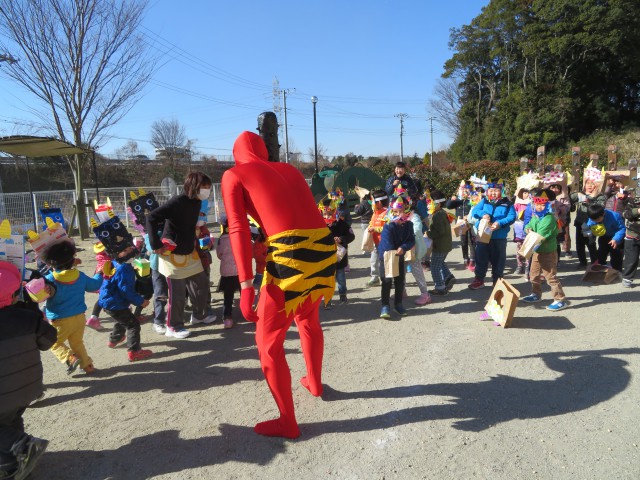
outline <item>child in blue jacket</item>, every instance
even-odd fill
[[[507,236],[511,225],[516,221],[516,214],[513,203],[506,198],[502,198],[502,184],[496,183],[488,183],[486,196],[473,208],[472,216],[475,220],[475,226],[477,230],[481,219],[490,220],[491,238],[489,243],[476,242],[476,259],[475,278],[468,288],[476,290],[483,287],[489,262],[492,266],[492,279],[494,284],[503,276],[506,259]]]
[[[104,281],[100,289],[99,304],[116,321],[110,334],[110,339],[107,345],[111,348],[115,347],[126,339],[127,343],[129,361],[143,360],[152,354],[152,350],[143,350],[140,345],[140,323],[130,309],[131,304],[145,308],[150,302],[137,292],[135,287],[136,279],[135,271],[130,263],[136,250],[131,246],[119,253],[113,263],[113,269],[110,276]]]
[[[407,314],[402,302],[405,283],[405,273],[404,256],[415,244],[415,240],[413,223],[407,219],[411,216],[410,199],[399,197],[392,200],[388,215],[388,222],[384,225],[378,247],[378,252],[380,259],[381,298],[382,307],[380,317],[386,319],[390,319],[390,294],[392,281],[395,287],[394,300],[394,311],[403,317]],[[394,252],[399,258],[399,275],[388,279],[385,274],[385,252]]]
[[[607,261],[607,257],[611,254],[611,267],[622,272],[624,240],[626,229],[623,217],[618,213],[610,210],[606,210],[601,204],[588,204],[587,211],[589,219],[586,224],[592,231],[598,242],[598,264],[605,265]]]
[[[102,279],[99,273],[92,278],[75,268],[76,262],[75,256],[76,250],[75,244],[69,239],[51,246],[41,253],[41,259],[52,269],[45,277],[54,287],[47,286],[47,290],[51,296],[46,300],[45,314],[57,332],[57,339],[51,350],[60,361],[67,366],[67,373],[71,374],[79,367],[89,374],[95,371],[92,360],[87,353],[83,340],[86,323],[85,313],[87,309],[85,301],[85,292],[94,292],[99,291]]]

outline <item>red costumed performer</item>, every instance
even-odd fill
[[[322,394],[321,372],[324,343],[322,330],[318,318],[320,301],[324,295],[326,303],[333,295],[335,282],[336,249],[334,240],[321,215],[307,183],[298,170],[289,164],[268,161],[267,147],[261,137],[245,130],[235,141],[233,153],[236,165],[224,173],[222,180],[222,194],[228,220],[229,234],[241,284],[240,308],[245,318],[256,323],[256,340],[262,369],[280,413],[280,418],[258,423],[254,429],[258,434],[291,438],[301,435],[295,417],[291,386],[291,375],[285,356],[283,345],[287,331],[293,319],[298,327],[307,373],[300,381],[315,397]],[[247,213],[259,223],[267,237],[268,256],[256,313],[252,307],[254,299],[251,234]]]

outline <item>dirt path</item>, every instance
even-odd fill
[[[312,397],[298,382],[304,371],[296,329],[292,327],[285,342],[292,373],[294,399],[303,436],[294,441],[256,436],[251,429],[256,422],[274,417],[277,411],[261,372],[253,339],[253,325],[243,322],[227,331],[219,324],[193,328],[194,334],[187,340],[168,339],[153,332],[149,323],[142,327],[142,344],[156,353],[150,361],[128,363],[125,348],[107,349],[108,332],[86,331],[85,342],[100,374],[90,378],[81,373],[70,377],[50,352],[43,353],[47,397],[25,413],[27,431],[52,442],[32,477],[38,479],[311,479],[326,478],[349,479],[470,479],[635,479],[640,478],[640,431],[638,423],[640,356],[639,289],[622,289],[620,284],[593,286],[582,284],[573,260],[561,264],[561,277],[572,307],[555,314],[542,308],[549,302],[517,308],[513,329],[501,329],[477,320],[491,289],[468,291],[471,274],[459,268],[461,257],[458,245],[447,260],[459,280],[452,293],[423,308],[412,305],[418,289],[409,275],[409,315],[396,323],[379,319],[379,288],[365,289],[369,260],[352,247],[348,305],[321,312],[326,344],[324,370],[325,392],[322,399]],[[87,273],[94,268],[88,241],[82,255]],[[522,277],[507,276],[524,295],[530,292]],[[216,310],[221,308],[221,295],[216,293]],[[90,309],[96,297],[89,294],[87,303]],[[514,267],[512,254],[506,268]],[[359,246],[359,227],[354,245]]]

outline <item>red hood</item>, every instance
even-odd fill
[[[268,152],[265,143],[259,135],[248,131],[244,131],[239,135],[234,144],[233,153],[236,165],[240,165],[260,161],[268,162]]]

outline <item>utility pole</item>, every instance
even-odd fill
[[[401,150],[400,154],[401,158],[400,160],[403,162],[403,145],[404,123],[404,118],[406,118],[409,116],[405,113],[400,113],[393,116],[400,119],[400,144]]]
[[[433,121],[438,117],[436,117],[431,116],[426,120],[430,122],[430,129],[431,149],[430,163],[431,169],[433,166],[433,158],[434,154],[433,147]]]
[[[288,132],[287,113],[286,98],[287,94],[291,92],[295,92],[295,88],[293,89],[282,89],[283,100],[284,118],[284,122],[285,130],[284,128],[285,138],[285,163],[289,163],[289,153],[288,136]]]

